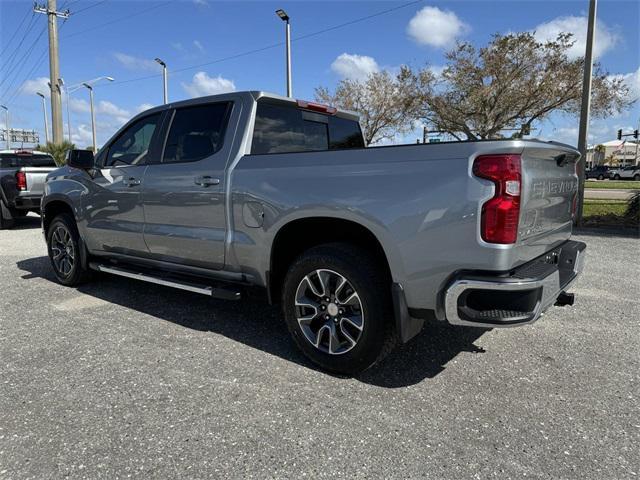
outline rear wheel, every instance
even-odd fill
[[[636,181],[640,181],[640,174],[635,174],[633,178]]]
[[[347,244],[334,243],[315,247],[302,254],[291,266],[285,278],[283,292],[283,306],[286,322],[295,342],[307,357],[326,370],[351,375],[359,373],[372,365],[392,350],[395,343],[391,313],[390,285],[372,257],[360,250]]]
[[[86,282],[89,278],[89,271],[82,266],[81,257],[80,253],[82,246],[74,219],[66,212],[55,217],[51,223],[47,232],[47,241],[48,251],[52,266],[57,279],[62,284],[68,286],[76,286]]]
[[[621,175],[615,174],[613,178],[615,180],[620,180],[621,177],[619,176]]]
[[[604,176],[601,174],[599,175],[598,176],[598,180],[604,180]]]
[[[9,229],[13,227],[15,223],[13,217],[9,208],[5,205],[3,200],[0,199],[0,229]]]

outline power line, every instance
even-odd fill
[[[10,55],[4,60],[2,65],[0,65],[0,72],[4,67],[8,68],[18,52],[25,40],[31,32],[35,26],[34,18],[35,20],[35,15],[32,16],[27,26],[21,39]]]
[[[75,16],[85,11],[103,4],[110,0],[101,0],[103,1],[98,1],[98,2],[73,12],[74,16]],[[71,2],[74,3],[76,2]]]
[[[129,15],[117,18],[113,20],[97,25],[91,27],[83,30],[71,33],[61,38],[69,38],[83,34],[83,33],[92,32],[98,29],[111,25],[120,21],[127,20],[134,17],[141,15],[150,11],[167,5],[173,3],[172,1],[167,1],[153,6]],[[82,10],[86,10],[88,7]]]
[[[32,53],[36,45],[46,30],[46,25],[41,30],[39,35],[33,41],[22,59],[18,68],[14,70],[11,74],[6,77],[0,82],[0,87],[8,78],[12,78],[5,90],[2,96],[3,98],[8,94],[12,87],[15,83]]]
[[[31,10],[27,10],[22,18],[22,19],[14,32],[9,40],[5,45],[3,49],[0,52],[0,57],[4,54],[13,40],[17,35],[29,14]]]
[[[424,2],[424,0],[416,0],[362,17],[306,34],[293,38],[292,41],[298,41],[317,36],[325,33],[352,25],[402,9]],[[178,73],[203,67],[218,63],[258,53],[284,45],[284,41],[276,43],[250,50],[229,56],[210,61],[173,70],[169,73]],[[161,74],[153,74],[140,77],[113,82],[101,85],[103,87],[134,82],[159,77]]]

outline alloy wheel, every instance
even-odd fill
[[[56,226],[51,238],[51,243],[52,259],[55,267],[58,272],[65,277],[69,275],[71,272],[75,263],[75,250],[71,234],[68,229],[61,225]]]
[[[365,320],[362,302],[357,292],[351,283],[342,275],[334,271],[326,269],[318,269],[306,275],[299,283],[295,297],[295,307],[297,321],[307,341],[320,351],[333,355],[344,354],[355,347],[362,335]]]

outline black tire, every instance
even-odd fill
[[[5,206],[4,201],[0,199],[0,229],[9,229],[13,227],[15,223],[14,219],[9,208]]]
[[[604,177],[601,173],[598,177],[598,180],[604,180]]]
[[[640,181],[640,174],[635,174],[633,178],[635,182],[636,181]]]
[[[621,175],[615,174],[613,178],[615,180],[620,180],[621,177],[619,176]]]
[[[292,263],[285,277],[282,298],[284,316],[289,330],[296,344],[310,360],[325,370],[348,375],[354,375],[368,368],[386,356],[394,347],[396,343],[392,312],[391,288],[388,280],[372,257],[365,252],[348,244],[332,243],[312,248],[302,254]],[[311,306],[310,316],[317,314],[310,323],[306,334],[298,319],[302,307],[296,305],[296,298],[309,276],[317,275],[316,271],[328,272],[337,276],[334,285],[339,283],[338,277],[345,279],[348,287],[336,288],[335,303],[345,308],[331,320],[327,314],[331,307],[335,312],[334,300],[324,304],[324,313],[318,308]],[[345,341],[347,350],[341,353],[330,353],[321,349],[332,350],[330,335],[334,332]],[[326,332],[315,337],[321,345],[317,348],[308,337],[313,322]],[[353,323],[343,317],[356,318],[359,310],[362,315],[361,330],[353,329]],[[345,297],[353,298],[355,293],[357,304],[351,306]],[[322,296],[316,296],[312,301],[322,307]],[[322,287],[322,292],[331,291],[330,286]],[[339,304],[338,297],[343,297],[344,304]],[[351,330],[350,338],[346,336],[345,330]],[[333,282],[328,278],[327,283]]]
[[[81,285],[90,279],[90,271],[82,266],[81,256],[81,249],[84,248],[79,236],[75,221],[70,214],[64,213],[55,217],[48,228],[46,237],[49,256],[54,273],[58,281],[63,285],[71,287]],[[66,258],[66,261],[60,259],[60,255]],[[62,245],[67,245],[62,253]]]

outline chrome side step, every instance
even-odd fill
[[[184,290],[209,296],[215,298],[227,300],[239,300],[241,297],[241,292],[234,290],[198,284],[180,280],[163,278],[119,267],[102,265],[93,262],[89,265],[91,269],[102,272],[121,276],[133,279]]]

